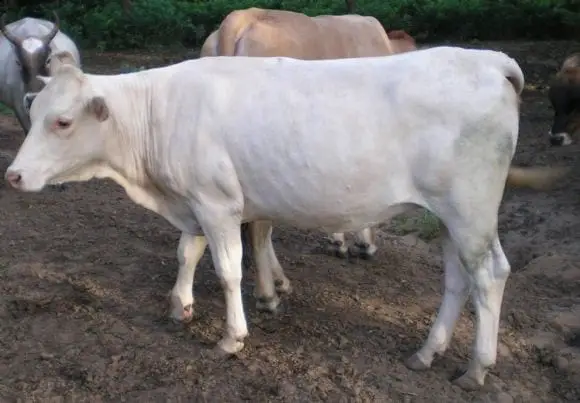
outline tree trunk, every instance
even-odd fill
[[[131,0],[122,0],[122,4],[123,10],[125,14],[129,14],[131,10],[132,6]]]
[[[345,0],[346,5],[347,13],[352,14],[354,11],[355,4],[355,0]]]

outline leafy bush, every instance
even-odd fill
[[[6,11],[11,20],[27,15],[40,16],[51,19],[51,11],[56,9],[62,21],[62,29],[75,39],[81,46],[108,49],[144,48],[175,45],[200,46],[207,35],[218,26],[222,19],[232,10],[253,7],[293,10],[313,16],[323,14],[345,14],[347,9],[343,0],[131,0],[128,13],[123,9],[123,0],[74,0],[45,2],[27,1],[12,1],[16,6]],[[580,1],[576,0],[358,0],[355,13],[374,16],[388,29],[404,29],[421,41],[452,40],[546,39],[580,38]]]

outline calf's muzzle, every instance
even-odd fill
[[[20,173],[16,171],[11,170],[7,170],[5,175],[5,179],[13,188],[18,189],[20,186],[22,181],[22,177]]]

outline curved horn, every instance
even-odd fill
[[[53,14],[55,18],[55,19],[53,23],[53,27],[52,29],[42,40],[46,47],[54,38],[58,32],[59,30],[60,21],[58,16],[56,12],[54,11],[53,10]]]
[[[20,46],[21,42],[20,38],[14,36],[7,28],[5,23],[6,15],[7,14],[3,14],[0,20],[0,30],[7,40],[8,40],[15,45]]]

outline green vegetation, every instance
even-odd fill
[[[441,233],[441,222],[434,214],[427,210],[423,210],[418,214],[402,214],[393,218],[391,221],[389,226],[391,231],[396,235],[403,236],[412,233],[416,233],[419,238],[427,242],[436,239]]]
[[[56,10],[61,18],[63,30],[73,37],[83,48],[116,49],[130,49],[180,45],[190,47],[200,47],[205,38],[230,11],[254,6],[297,11],[310,15],[346,13],[345,0],[73,0],[45,2],[30,0],[6,0],[9,21],[28,15],[51,18],[51,11]],[[375,16],[387,29],[404,29],[421,41],[459,40],[542,39],[563,39],[580,38],[580,0],[357,0],[355,7],[356,14]]]

